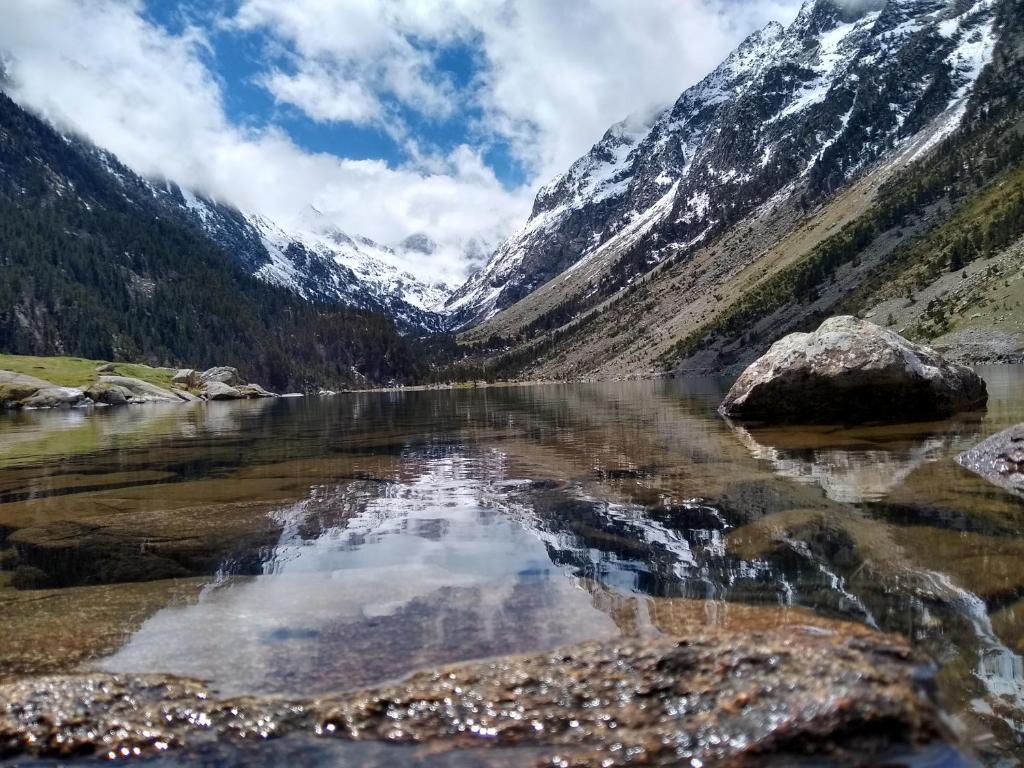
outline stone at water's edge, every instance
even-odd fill
[[[68,407],[91,404],[92,402],[80,388],[52,386],[41,388],[29,397],[21,401],[22,408],[45,408]]]
[[[98,377],[96,387],[117,388],[125,395],[128,402],[135,403],[164,402],[181,402],[180,398],[172,392],[157,386],[133,377],[110,375],[102,375]]]
[[[1018,424],[988,438],[976,446],[964,452],[957,457],[958,463],[995,484],[1020,496],[1024,496],[1024,424]]]
[[[776,342],[768,352],[743,371],[718,409],[723,416],[775,423],[817,423],[908,422],[947,417],[955,413],[983,408],[988,400],[985,382],[968,367],[948,362],[932,348],[912,343],[896,333],[851,316],[831,317],[812,333],[793,333]]]
[[[309,702],[254,697],[218,701],[202,683],[177,678],[88,675],[29,679],[0,686],[0,757],[152,754],[173,748],[242,737],[268,738],[292,733],[405,743],[429,743],[440,749],[467,747],[550,747],[553,755],[569,755],[573,765],[678,764],[786,765],[798,760],[831,765],[867,765],[904,757],[923,748],[950,743],[951,737],[922,686],[922,666],[902,639],[875,633],[856,625],[836,625],[835,629],[799,627],[763,632],[703,631],[681,640],[668,638],[581,644],[542,654],[469,663],[418,673],[399,684]]]
[[[201,390],[202,396],[208,400],[228,400],[241,399],[245,397],[238,389],[225,383],[215,380],[211,380],[204,383]]]
[[[275,393],[270,392],[259,385],[250,383],[239,385],[236,388],[243,397],[250,398],[261,398],[276,397]]]

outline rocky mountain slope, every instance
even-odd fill
[[[679,357],[692,355],[707,340],[699,332],[783,271],[789,274],[820,248],[844,253],[846,263],[861,257],[844,284],[832,270],[811,269],[800,289],[831,295],[830,308],[849,294],[866,271],[888,262],[895,245],[938,224],[942,212],[978,190],[948,188],[959,177],[950,166],[935,175],[933,161],[954,146],[983,155],[989,145],[1012,139],[1017,88],[1012,83],[1019,56],[1020,4],[1012,1],[897,0],[853,6],[833,0],[808,1],[788,28],[772,24],[750,37],[715,70],[647,124],[628,121],[613,127],[591,151],[539,193],[531,219],[448,304],[463,322],[477,323],[461,337],[489,357],[492,369],[506,374],[558,376],[644,374],[678,367]],[[748,358],[759,342],[768,342],[783,328],[820,318],[823,305],[781,323],[771,320],[756,329],[734,326],[739,333],[725,357],[701,360],[695,367],[718,370]],[[851,246],[849,228],[877,214],[880,205],[900,214],[897,230],[880,239],[878,254],[861,253],[882,231],[861,232]],[[1014,161],[1007,156],[972,174],[979,189]]]
[[[133,360],[163,366],[187,362],[201,366],[230,365],[280,391],[326,385],[411,380],[424,368],[419,352],[397,332],[392,320],[364,310],[307,301],[292,291],[253,276],[267,255],[259,232],[238,212],[222,206],[199,227],[194,208],[183,209],[185,197],[173,186],[157,189],[93,145],[62,135],[0,93],[0,351],[36,355],[73,355],[109,360]]]

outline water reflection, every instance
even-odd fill
[[[869,443],[855,447],[820,447],[810,448],[805,445],[795,449],[772,443],[777,437],[767,430],[753,431],[738,425],[733,427],[738,440],[746,446],[754,458],[770,462],[778,475],[801,482],[819,485],[829,499],[840,502],[854,503],[882,500],[922,464],[941,460],[949,440],[942,436],[929,436],[909,444],[902,440],[900,445],[873,445]]]
[[[377,683],[428,665],[631,633],[683,633],[704,623],[752,627],[846,619],[905,634],[941,663],[940,682],[947,706],[992,761],[1023,749],[1024,503],[955,465],[953,455],[1024,416],[1020,369],[986,370],[992,401],[988,414],[914,426],[767,430],[731,426],[713,414],[722,388],[715,381],[573,385],[379,394],[160,410],[122,409],[123,415],[34,416],[0,425],[0,432],[15,437],[0,454],[0,606],[12,619],[0,633],[0,676],[88,665],[118,671],[163,671],[208,678],[225,693],[270,692],[305,694]],[[59,643],[47,639],[68,623],[84,627]]]
[[[335,490],[314,488],[309,499],[274,512],[281,531],[279,543],[268,552],[261,577],[239,580],[223,569],[196,604],[159,613],[144,624],[119,651],[98,664],[102,669],[141,672],[156,669],[211,679],[223,692],[321,692],[381,682],[420,666],[502,653],[541,649],[589,638],[614,635],[615,624],[593,606],[587,594],[552,565],[541,542],[517,521],[524,513],[515,499],[522,486],[506,482],[502,457],[496,452],[468,458],[457,454],[419,460],[426,472],[403,484],[357,481]]]

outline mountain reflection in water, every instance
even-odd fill
[[[347,395],[333,398],[67,414],[21,414],[0,420],[0,605],[10,619],[0,646],[0,677],[77,668],[174,673],[208,679],[221,693],[311,694],[375,684],[426,666],[627,634],[680,633],[705,624],[752,628],[839,618],[905,634],[940,662],[940,694],[987,760],[1024,751],[1024,669],[1024,503],[954,464],[952,456],[1005,426],[1024,420],[1024,373],[1015,367],[984,370],[993,398],[988,412],[932,424],[863,428],[760,429],[729,424],[715,415],[721,382],[707,381],[561,385]]]

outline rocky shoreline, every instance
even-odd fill
[[[118,375],[116,364],[106,363],[97,367],[95,381],[82,387],[62,386],[40,378],[10,371],[0,370],[0,410],[59,408],[80,408],[100,406],[115,406],[151,403],[183,403],[201,401],[234,400],[281,397],[257,384],[246,382],[234,367],[218,366],[202,371],[191,369],[159,369],[171,375],[172,386],[165,388],[135,377]]]

